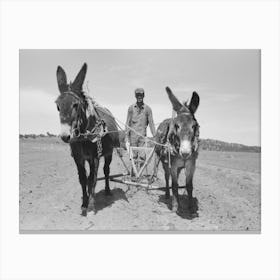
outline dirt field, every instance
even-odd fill
[[[57,138],[39,138],[35,139],[20,139],[20,159],[19,214],[19,227],[21,232],[33,230],[80,230],[100,232],[109,231],[139,231],[143,230],[156,231],[261,231],[260,162],[260,154],[254,153],[200,152],[194,179],[194,195],[198,201],[198,217],[193,219],[186,219],[170,211],[163,191],[146,191],[142,189],[111,182],[112,197],[104,196],[104,181],[99,181],[96,188],[97,213],[89,212],[87,217],[82,217],[80,208],[82,194],[74,162],[70,155],[70,147]],[[116,155],[111,165],[111,174],[123,172],[123,166]],[[182,203],[186,202],[186,195],[184,190],[180,190]],[[158,176],[162,179],[159,183],[164,186],[163,172],[160,168]],[[103,176],[103,168],[99,168],[99,177]],[[179,184],[183,185],[183,175],[181,175]]]

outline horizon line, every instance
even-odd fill
[[[230,144],[242,145],[248,147],[254,147],[261,148],[261,145],[250,145],[241,143],[231,142],[230,142],[223,140],[208,138],[200,138],[200,140],[206,140],[217,141],[225,143]],[[43,135],[46,137],[60,137],[59,134],[55,134],[51,132],[47,132],[45,134],[43,133],[19,133],[19,137],[21,134],[22,136],[27,135],[36,135],[34,136],[39,137]],[[52,136],[47,135],[47,133],[48,133]],[[152,137],[148,137],[146,138],[150,138]],[[120,132],[122,132],[121,130]]]

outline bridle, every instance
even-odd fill
[[[71,141],[82,141],[84,140],[94,142],[100,142],[101,138],[105,135],[107,131],[107,127],[105,122],[100,117],[96,109],[93,106],[93,114],[95,118],[95,123],[93,127],[90,127],[91,124],[88,117],[86,115],[86,100],[80,97],[74,92],[69,88],[68,91],[65,91],[64,94],[69,94],[77,100],[76,116],[72,123],[71,128]],[[84,123],[84,127],[82,127],[83,125]]]
[[[179,154],[180,140],[177,139],[179,138],[175,131],[175,127],[174,122],[175,117],[172,117],[172,118],[169,130],[166,136],[168,145],[172,155],[177,155]],[[195,117],[192,113],[181,113],[179,114],[191,115],[194,121],[195,121],[194,130],[193,136],[191,140],[192,150],[190,151],[192,151],[188,158],[186,158],[186,159],[190,158],[193,154],[194,153],[198,151],[199,143],[199,127],[200,127]]]

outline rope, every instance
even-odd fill
[[[127,128],[131,131],[132,131],[137,135],[145,139],[146,143],[149,142],[162,147],[167,148],[168,156],[168,166],[170,170],[171,168],[171,149],[172,149],[171,145],[168,140],[166,144],[163,144],[156,141],[152,140],[145,136],[144,136],[131,127],[129,126],[125,123],[114,117],[110,112],[110,111],[104,109],[100,106],[97,107],[95,106],[96,113],[99,110],[104,113],[104,114],[113,118],[113,120],[118,128],[122,131],[125,132],[125,130],[119,125],[121,124],[126,128]],[[100,150],[100,143],[97,143],[98,147],[98,155],[100,158],[102,151],[102,145]],[[105,134],[105,135],[111,133],[120,132],[118,131],[107,131]],[[174,110],[172,114],[172,119],[174,119],[175,114]],[[95,133],[89,132],[91,133],[87,133],[87,136]]]
[[[146,141],[154,143],[156,145],[158,145],[164,147],[168,147],[168,149],[170,145],[168,144],[162,144],[156,141],[152,140],[149,138],[145,136],[144,136],[131,127],[124,123],[107,112],[107,111],[100,107],[97,107],[96,110],[100,110],[101,111],[105,114],[112,117],[114,119],[115,123],[120,129],[121,131],[125,132],[125,131],[118,123],[118,122],[120,123],[140,137],[144,138]]]
[[[96,104],[96,102],[93,102],[93,106],[97,114],[99,109],[102,112],[106,115],[112,117],[116,125],[121,131],[125,132],[125,130],[121,128],[122,127],[118,124],[120,123],[140,137],[144,138],[146,143],[149,142],[162,147],[166,147],[168,150],[168,156],[169,166],[171,169],[171,163],[170,159],[171,153],[171,145],[168,141],[166,144],[162,144],[156,141],[152,140],[145,136],[144,136],[131,127],[121,121],[113,116],[110,112],[110,111],[104,109],[100,106],[94,106],[94,103]],[[100,134],[98,133],[94,133],[96,126],[92,131],[84,133],[79,133],[79,135],[81,135],[87,138],[89,136],[100,136]],[[102,153],[102,146],[101,141],[99,138],[97,141],[98,153],[98,157],[100,157]],[[66,93],[70,94],[76,98],[80,101],[79,97],[73,92],[71,91],[71,87]],[[104,135],[111,133],[118,132],[120,131],[109,131]],[[86,95],[91,101],[93,101],[92,97],[87,94]],[[87,90],[89,93],[88,83],[87,81]],[[174,115],[172,115],[172,118],[174,118]]]
[[[113,115],[106,110],[101,107],[97,106],[99,107],[95,107],[96,111],[100,110],[101,111],[108,116],[112,117],[115,123],[121,131],[125,132],[125,131],[118,123],[118,122],[120,123],[127,128],[132,131],[137,135],[145,139],[147,141],[145,142],[150,142],[160,146],[170,148],[170,144],[162,144],[156,141],[152,140],[145,136],[144,136],[135,130],[131,127],[121,121],[113,116]],[[88,80],[87,83],[87,93],[86,95],[91,98],[93,98],[88,94],[89,90],[88,85]],[[110,131],[112,132],[108,132],[105,134],[116,132],[114,131]]]
[[[113,120],[118,128],[122,131],[125,132],[125,128],[124,130],[120,125],[121,124],[126,128],[133,132],[140,137],[144,138],[146,142],[150,142],[156,145],[167,148],[168,158],[168,167],[170,171],[171,169],[171,162],[172,146],[167,137],[167,142],[164,144],[160,143],[145,136],[144,136],[128,125],[120,120],[114,117],[110,112],[110,111],[103,109],[101,106],[99,107],[94,106],[96,111],[100,110],[102,112],[106,115],[113,118]],[[98,150],[98,156],[100,157],[102,153],[102,145],[100,140],[99,138],[97,142]],[[172,126],[176,113],[173,109],[172,112]],[[117,131],[107,131],[104,135],[111,133],[119,133],[118,129]],[[158,166],[160,159],[157,164],[155,162],[155,166],[154,173]],[[86,135],[93,134],[95,134],[91,132]],[[88,83],[87,85],[87,89],[89,92]],[[152,179],[155,174],[153,174],[151,179]]]

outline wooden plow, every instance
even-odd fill
[[[127,150],[129,160],[129,164],[126,163],[123,157],[123,152],[126,151],[122,148],[117,148],[117,153],[124,167],[125,171],[124,173],[120,173],[108,176],[110,181],[128,185],[133,186],[142,187],[148,190],[164,190],[165,188],[154,185],[153,186],[155,174],[154,173],[154,167],[156,166],[151,163],[155,152],[155,147],[149,147],[145,146],[141,147],[136,147],[130,146],[128,152]],[[148,165],[152,165],[153,167],[152,173],[149,175]],[[106,177],[101,177],[96,180],[104,180]]]
[[[147,166],[148,167],[152,160],[156,148],[144,147],[129,147],[128,156],[129,154],[129,166],[123,158],[123,152],[126,151],[122,148],[117,148],[117,153],[124,167],[125,171],[124,173],[120,173],[108,176],[110,181],[130,186],[141,187],[148,191],[149,190],[157,190],[166,191],[166,186],[161,187],[153,184],[158,178],[156,172],[158,169],[159,160],[154,162],[152,174],[148,174]],[[138,160],[135,157],[134,159],[133,152],[144,151],[147,156],[144,161]],[[105,180],[105,176],[97,178],[98,181]],[[185,189],[185,186],[178,186],[178,189]],[[146,170],[146,174],[142,174],[145,172]],[[171,186],[168,188],[171,189]]]

